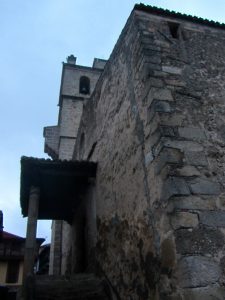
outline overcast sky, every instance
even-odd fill
[[[22,155],[38,157],[45,157],[43,150],[44,141],[43,136],[43,127],[57,124],[58,107],[57,106],[62,64],[71,53],[77,56],[77,64],[91,66],[94,57],[106,59],[108,58],[123,27],[136,1],[128,0],[13,0],[0,0],[0,113],[0,136],[1,140],[0,155],[0,208],[4,214],[4,230],[22,236],[26,235],[26,219],[22,218],[19,201],[20,179],[20,159]],[[143,3],[218,21],[225,23],[225,0],[153,0],[151,1],[142,1]],[[38,223],[38,236],[50,239],[50,222],[43,221]]]

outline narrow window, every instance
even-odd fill
[[[168,22],[168,24],[171,36],[176,39],[179,39],[179,33],[178,31],[179,27],[179,23]]]
[[[90,94],[90,79],[88,77],[84,76],[83,75],[80,79],[79,93],[80,92],[82,94]]]
[[[81,136],[80,141],[79,156],[80,159],[83,159],[84,151],[85,137],[84,133],[82,133]]]
[[[16,260],[12,260],[14,261],[9,261],[8,263],[6,279],[6,283],[17,283],[18,281],[19,273],[20,261]]]

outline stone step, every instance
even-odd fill
[[[63,300],[107,300],[111,299],[107,296],[104,281],[96,277],[92,274],[78,274],[71,277],[61,276],[36,276],[35,281],[35,300],[56,300],[58,299]]]

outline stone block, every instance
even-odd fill
[[[145,58],[145,62],[148,64],[149,63],[153,64],[151,63],[155,64],[159,64],[157,65],[161,64],[161,57],[159,55],[151,56],[149,55],[148,57],[146,54]]]
[[[208,164],[206,157],[204,153],[204,152],[189,151],[185,151],[185,154],[186,162],[191,165],[196,166],[207,166]]]
[[[203,146],[200,144],[196,142],[192,141],[184,141],[174,140],[166,139],[164,143],[165,146],[179,149],[185,151],[185,150],[188,151],[191,149],[193,151],[203,151]]]
[[[165,89],[159,88],[157,89],[155,89],[154,92],[154,99],[157,100],[172,101],[173,101],[173,97],[171,91],[169,89]]]
[[[171,148],[163,148],[163,149],[160,153],[157,159],[155,170],[155,174],[159,174],[164,167],[168,164],[178,164],[182,163],[183,158],[183,154],[180,150]]]
[[[185,118],[185,116],[175,112],[174,111],[173,115],[169,114],[164,115],[160,115],[160,124],[166,126],[180,126],[183,122]]]
[[[156,112],[160,112],[165,113],[172,112],[173,110],[169,102],[167,101],[157,100],[159,101],[154,101],[153,104],[153,110]]]
[[[200,174],[200,173],[196,167],[188,165],[186,165],[181,168],[177,168],[175,172],[176,176],[191,177],[195,176],[199,176]]]
[[[224,237],[220,230],[216,229],[202,227],[200,228],[195,228],[191,231],[187,229],[180,229],[175,232],[176,248],[178,253],[184,255],[205,255],[203,256],[212,255],[217,255],[218,252],[222,250],[225,242]]]
[[[148,102],[151,103],[148,108],[147,113],[147,123],[151,122],[156,113],[156,112],[163,113],[170,113],[174,111],[173,107],[172,107],[168,101],[156,100],[151,101],[151,96],[148,96]]]
[[[150,76],[149,81],[150,86],[152,87],[156,87],[160,88],[163,87],[163,81],[161,79]]]
[[[183,257],[178,263],[176,273],[180,287],[185,288],[203,287],[217,282],[221,276],[221,272],[220,268],[218,264],[214,259],[200,256],[191,256],[187,257]]]
[[[166,73],[172,74],[176,74],[178,75],[182,74],[182,69],[177,67],[169,66],[162,66],[162,71]]]
[[[156,63],[146,62],[146,67],[147,65],[148,69],[156,71],[160,71],[161,69],[161,65]]]
[[[145,165],[147,166],[152,162],[154,158],[152,152],[153,151],[149,151],[145,156]]]
[[[173,228],[173,229],[184,228],[192,228],[198,226],[198,216],[196,213],[184,212],[176,212],[175,214],[171,216],[171,224]]]
[[[216,201],[213,199],[212,198],[208,199],[204,199],[197,196],[189,196],[187,197],[175,197],[171,199],[170,200],[170,204],[168,208],[171,212],[172,211],[176,209],[180,209],[197,210],[211,210],[216,209]]]
[[[175,196],[189,195],[190,193],[190,191],[186,183],[182,178],[174,177],[169,177],[166,181],[163,186],[161,198],[162,201],[166,201],[171,197],[177,195]]]
[[[224,300],[225,298],[225,289],[217,285],[211,285],[213,286],[194,288],[190,289],[190,288],[184,290],[183,293],[183,300]]]
[[[160,126],[160,131],[162,136],[169,137],[175,137],[177,135],[177,131],[175,127],[169,126]]]
[[[191,140],[194,140],[201,141],[206,139],[206,136],[203,130],[199,128],[191,127],[182,127],[178,128],[179,137]]]
[[[165,83],[168,85],[179,87],[184,87],[186,86],[186,82],[176,79],[169,79],[169,78],[165,80]]]
[[[199,214],[200,218],[200,223],[207,226],[216,227],[225,227],[225,211],[204,211],[206,212],[202,212]]]
[[[220,187],[219,183],[210,181],[205,179],[201,179],[199,178],[189,182],[189,186],[193,194],[211,195],[218,195],[220,192]]]

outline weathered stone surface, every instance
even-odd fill
[[[188,177],[199,176],[200,174],[200,173],[197,169],[196,167],[188,165],[186,165],[181,168],[177,168],[175,174],[178,176]]]
[[[159,88],[161,89],[155,89],[154,94],[154,99],[157,100],[172,101],[173,99],[173,98],[172,94],[170,90],[163,88],[165,89]]]
[[[155,101],[153,106],[153,110],[157,112],[161,112],[166,113],[173,111],[172,110],[170,103],[167,101],[161,100],[157,100],[159,101]]]
[[[147,121],[148,123],[151,122],[151,121],[157,112],[160,113],[169,113],[173,112],[173,109],[169,101],[159,100],[154,100],[150,106],[148,107],[147,116]]]
[[[208,164],[205,154],[203,152],[189,151],[185,151],[185,154],[186,162],[191,165],[198,166],[207,166]]]
[[[35,287],[35,299],[39,300],[48,299],[53,299],[57,300],[61,299],[68,300],[72,299],[76,300],[81,299],[87,299],[94,300],[98,299],[101,300],[105,300],[109,299],[109,298],[106,292],[105,286],[105,282],[96,277],[92,274],[87,274],[83,273],[81,274],[77,274],[71,277],[59,276],[50,276],[40,275],[36,277],[35,284],[34,289]]]
[[[179,289],[180,283],[183,287],[207,285],[218,281],[220,276],[220,257],[224,256],[224,251],[211,236],[207,230],[201,241],[197,233],[192,234],[198,238],[197,244],[187,232],[197,230],[201,223],[212,226],[211,217],[203,215],[211,212],[218,204],[218,197],[223,198],[218,182],[224,182],[224,141],[219,132],[225,116],[224,102],[225,97],[224,86],[225,79],[224,66],[224,31],[213,28],[212,33],[209,26],[198,25],[196,22],[183,32],[187,37],[186,41],[170,38],[168,24],[163,18],[137,12],[131,16],[135,19],[128,24],[111,56],[103,75],[98,83],[91,101],[87,103],[83,112],[81,126],[78,134],[74,159],[87,159],[87,153],[91,153],[88,159],[98,162],[96,181],[96,215],[98,220],[96,256],[112,283],[118,289],[121,299],[149,299],[159,288],[158,284],[162,275],[167,277],[165,281],[171,289]],[[149,49],[157,44],[158,43],[163,66],[149,62],[142,48],[147,45]],[[180,253],[174,254],[174,245],[169,238],[181,229],[186,230],[184,235],[189,243],[182,245],[179,239]],[[155,34],[142,40],[138,25],[141,22],[145,31],[154,27]],[[163,295],[155,295],[156,299],[174,299],[176,291],[165,288]],[[178,267],[179,274],[174,273],[174,260],[182,258],[182,253],[190,253],[196,256],[182,259]],[[79,148],[82,133],[85,133],[85,153],[79,156]],[[195,257],[200,254],[213,255],[213,250],[221,252],[215,261],[205,257]],[[160,156],[164,148],[171,148],[171,152],[164,157]],[[209,148],[213,148],[215,156],[204,157],[202,153],[209,154]],[[221,218],[217,217],[216,225],[224,224]],[[175,218],[169,219],[176,210],[180,210]],[[92,146],[97,140],[97,145],[92,153]],[[198,128],[204,128],[208,140],[203,132]],[[155,56],[150,51],[147,56]],[[217,96],[223,101],[217,102]],[[116,215],[113,222],[110,220]]]
[[[203,146],[200,144],[196,142],[188,141],[183,141],[171,140],[167,139],[166,141],[165,139],[164,145],[168,147],[176,148],[185,151],[190,151],[191,148],[191,151],[201,151],[203,150]]]
[[[153,55],[149,55],[147,56],[145,61],[147,62],[145,63],[157,64],[157,66],[161,63],[161,59],[160,55],[156,56],[158,55],[152,56]]]
[[[185,116],[183,115],[179,115],[181,114],[175,112],[172,114],[166,114],[160,115],[160,124],[164,125],[165,126],[180,126],[185,118]]]
[[[199,214],[200,218],[200,223],[202,223],[204,225],[215,227],[225,227],[225,211],[204,211],[206,212],[202,212]]]
[[[176,261],[176,248],[175,244],[174,239],[170,238],[166,238],[162,243],[161,246],[161,260],[162,268],[165,268],[169,270],[173,269],[175,265]]]
[[[216,202],[215,199],[211,198],[204,199],[197,196],[189,196],[187,197],[177,197],[171,198],[169,203],[170,209],[168,210],[173,211],[174,209],[178,209],[197,210],[213,210],[217,208]]]
[[[175,231],[176,243],[176,248],[178,253],[185,255],[215,255],[224,248],[225,241],[224,236],[220,230],[202,227],[200,228],[195,228],[192,230],[182,229]]]
[[[166,84],[170,85],[171,86],[175,86],[182,87],[186,86],[186,83],[183,81],[179,79],[171,79],[167,78],[169,79],[165,79]]]
[[[176,128],[175,128],[171,126],[160,126],[160,131],[162,136],[169,137],[175,137],[177,133],[177,132]]]
[[[163,187],[161,199],[164,201],[168,200],[171,197],[175,195],[189,195],[190,193],[190,191],[186,183],[182,178],[176,177],[171,177],[167,179],[168,180],[164,183]]]
[[[182,162],[183,158],[183,153],[181,153],[181,151],[177,149],[167,148],[163,148],[163,149],[160,153],[157,159],[156,164],[155,170],[156,174],[159,174],[162,169],[168,164],[178,164]]]
[[[175,230],[181,228],[192,228],[197,226],[198,224],[198,216],[196,213],[184,212],[176,212],[175,214],[171,216],[171,224],[172,226]]]
[[[178,127],[178,132],[180,136],[180,137],[191,140],[199,140],[201,141],[206,139],[206,138],[205,134],[203,130],[199,128],[189,127],[180,127],[179,129]]]
[[[210,181],[209,180],[201,179],[200,178],[189,182],[189,185],[192,193],[195,194],[212,195],[218,195],[220,192],[220,187],[219,183]]]
[[[163,87],[163,85],[164,85],[162,80],[158,78],[152,77],[150,77],[149,80],[149,85],[152,87]]]
[[[200,256],[188,256],[190,257],[185,257],[180,260],[177,267],[176,275],[179,279],[179,283],[182,288],[186,288],[203,287],[217,282],[221,275],[221,271],[219,266],[217,262],[211,258],[204,257]]]
[[[225,292],[224,288],[223,288],[216,284],[217,285],[207,286],[209,287],[204,287],[189,289],[190,288],[183,290],[183,294],[184,300],[224,300],[225,298]]]
[[[182,69],[177,67],[171,66],[162,66],[162,71],[168,73],[172,74],[176,74],[180,75],[182,73]]]
[[[154,158],[152,152],[153,151],[149,151],[145,156],[145,165],[147,166],[152,162]]]

